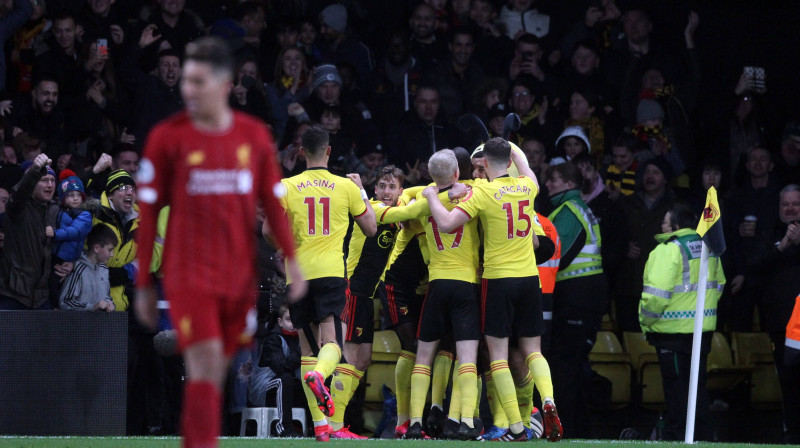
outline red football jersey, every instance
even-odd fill
[[[196,290],[225,297],[244,297],[256,288],[256,228],[256,202],[260,199],[264,205],[269,223],[278,243],[288,256],[294,253],[293,240],[275,192],[281,191],[273,141],[263,123],[242,113],[235,112],[232,128],[219,134],[198,130],[184,111],[158,124],[149,135],[138,174],[138,200],[142,216],[138,231],[140,263],[137,286],[152,285],[149,269],[156,229],[157,214],[162,206],[171,205],[163,259],[164,283],[168,291],[177,287],[184,291]]]

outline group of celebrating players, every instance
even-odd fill
[[[433,436],[451,439],[513,441],[527,440],[542,433],[541,420],[548,440],[559,441],[562,431],[554,402],[549,366],[540,351],[544,319],[535,251],[544,232],[532,205],[539,186],[522,153],[500,137],[490,140],[462,165],[451,149],[432,154],[427,166],[435,185],[403,189],[403,172],[392,166],[385,167],[375,188],[375,200],[370,200],[357,175],[349,175],[349,181],[325,170],[330,152],[326,130],[312,125],[301,138],[308,169],[295,177],[283,179],[282,203],[297,244],[297,261],[309,282],[307,295],[289,308],[293,323],[301,334],[302,370],[318,441],[332,438],[361,438],[343,426],[344,411],[369,363],[373,333],[373,296],[380,297],[387,318],[399,336],[402,348],[395,374],[398,417],[395,436],[416,439]],[[495,423],[488,432],[476,418],[479,400],[478,365],[486,366],[485,380]],[[442,399],[454,361],[453,384],[447,417],[442,408]],[[534,383],[541,395],[542,413],[531,420]],[[433,395],[425,432],[422,423],[424,409],[431,383]],[[344,243],[351,217],[355,220],[346,260]],[[483,169],[474,171],[485,178],[470,179],[474,165]],[[518,178],[508,175],[510,166],[519,172]],[[328,375],[333,375],[330,390],[324,385]]]
[[[289,288],[290,316],[301,337],[301,369],[317,440],[362,438],[343,425],[345,408],[370,362],[373,331],[373,297],[377,295],[402,347],[395,374],[398,417],[395,435],[412,439],[435,437],[469,440],[524,441],[544,434],[551,441],[561,440],[562,430],[554,402],[549,365],[541,353],[543,326],[542,296],[536,260],[549,260],[555,246],[545,235],[533,206],[539,185],[522,152],[501,138],[490,139],[472,155],[443,150],[432,155],[427,165],[435,185],[403,189],[403,172],[386,166],[375,187],[375,200],[370,200],[357,174],[339,178],[326,170],[331,147],[324,127],[312,126],[302,135],[302,150],[308,169],[296,176],[279,180],[271,140],[259,122],[230,109],[227,102],[232,76],[232,59],[224,43],[212,37],[188,45],[181,90],[187,110],[159,124],[149,136],[140,170],[140,265],[148,267],[156,234],[156,216],[163,206],[170,205],[170,231],[164,249],[164,289],[185,361],[187,378],[182,425],[185,447],[214,447],[220,426],[220,392],[232,354],[248,341],[245,324],[255,285],[255,251],[250,240],[257,201],[261,201],[267,214],[262,232],[284,255]],[[155,325],[155,296],[151,278],[142,270],[138,276],[136,310],[142,323]],[[477,415],[481,386],[485,387],[495,424],[485,429]],[[452,367],[454,376],[448,414],[443,411],[443,398]],[[432,403],[424,432],[422,421],[429,388]],[[534,384],[541,397],[541,412],[532,406]],[[479,365],[484,372],[483,383],[478,374]]]

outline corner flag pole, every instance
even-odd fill
[[[695,418],[696,414],[696,401],[698,384],[701,344],[704,315],[706,289],[708,273],[709,249],[707,245],[703,241],[702,245],[701,260],[698,283],[693,336],[689,390],[687,405],[687,414],[685,438],[685,443],[694,443]]]

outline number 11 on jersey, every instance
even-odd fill
[[[308,208],[308,235],[317,235],[316,206],[317,198],[313,197],[305,197],[304,202]],[[322,207],[322,235],[330,235],[330,197],[318,197],[319,203]]]

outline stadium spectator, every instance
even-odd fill
[[[637,316],[637,309],[642,289],[642,278],[647,256],[655,247],[656,243],[654,236],[659,233],[664,215],[674,202],[674,196],[670,187],[672,176],[672,168],[667,160],[660,156],[647,161],[641,169],[643,174],[641,185],[633,195],[621,197],[617,220],[609,226],[616,234],[614,240],[616,246],[609,251],[623,256],[616,266],[616,272],[613,281],[618,328],[622,331],[640,332],[640,328]]]
[[[310,93],[311,80],[306,58],[302,51],[296,48],[284,49],[278,56],[275,66],[274,82],[267,84],[266,90],[271,111],[273,129],[273,133],[277,141],[281,141],[284,135],[290,115],[290,106],[295,103],[299,104],[305,102]]]
[[[732,331],[753,331],[753,315],[756,305],[760,310],[764,303],[761,299],[765,285],[763,276],[751,271],[746,267],[753,264],[753,256],[758,248],[763,243],[759,241],[760,234],[770,234],[779,215],[779,197],[780,185],[773,172],[774,165],[771,159],[771,154],[767,149],[758,147],[749,150],[747,154],[746,170],[748,174],[746,183],[741,187],[732,191],[724,206],[723,218],[725,225],[729,248],[725,257],[730,263],[730,271],[728,276],[731,280],[730,313],[731,320],[729,324]]]
[[[234,86],[231,91],[230,98],[231,106],[235,109],[249,114],[260,119],[266,123],[272,123],[271,114],[272,110],[268,102],[264,85],[263,79],[259,70],[256,59],[248,55],[238,62]]]
[[[473,32],[475,40],[475,48],[474,59],[483,70],[488,77],[497,78],[504,78],[508,75],[506,69],[513,55],[514,42],[504,35],[500,26],[496,23],[497,13],[497,7],[491,0],[471,0],[469,15],[470,19],[468,23]]]
[[[778,220],[774,227],[763,229],[752,257],[748,262],[748,268],[751,272],[765,276],[761,296],[768,299],[763,301],[761,319],[762,331],[768,332],[774,348],[773,354],[782,392],[783,429],[783,442],[789,444],[800,444],[800,369],[798,365],[789,366],[783,361],[786,350],[786,327],[793,310],[795,299],[800,288],[800,185],[790,184],[780,190]]]
[[[365,45],[351,36],[348,31],[348,20],[347,9],[342,4],[332,4],[323,9],[319,17],[320,21],[320,34],[322,38],[317,45],[323,63],[336,64],[340,62],[348,62],[354,66],[358,74],[359,83],[363,83],[372,71],[373,67],[370,51]]]
[[[401,168],[405,167],[407,177],[406,181],[413,185],[420,181],[427,182],[431,180],[427,173],[427,161],[432,154],[441,149],[454,147],[458,144],[456,131],[446,123],[440,109],[440,99],[438,91],[432,86],[419,86],[414,101],[414,110],[407,112],[402,119],[387,131],[387,142],[389,159],[392,163]]]
[[[14,34],[12,50],[9,59],[11,63],[6,78],[7,83],[6,90],[22,93],[29,92],[32,88],[33,79],[32,75],[34,58],[45,50],[46,46],[44,42],[46,31],[53,25],[45,15],[45,3],[37,0],[33,2],[33,10],[30,17],[20,29]]]
[[[23,26],[33,12],[33,3],[29,0],[13,0],[13,8],[4,16],[0,20],[0,44],[2,44],[2,49],[0,49],[0,93],[6,90],[7,73],[6,56],[5,51],[7,39],[13,36],[16,30]]]
[[[48,281],[50,272],[53,242],[52,237],[46,236],[46,227],[56,227],[58,207],[52,200],[56,184],[56,174],[49,166],[50,160],[47,155],[42,154],[37,157],[20,182],[11,193],[6,209],[5,239],[0,264],[0,310],[52,310],[54,306],[49,299]],[[62,268],[58,272],[62,279],[69,271]]]
[[[48,32],[45,41],[47,51],[37,55],[34,63],[32,75],[34,83],[42,77],[52,78],[58,82],[62,96],[62,103],[69,106],[78,98],[85,75],[84,70],[81,66],[80,45],[78,38],[78,26],[74,16],[66,12],[61,12],[54,16],[51,28]]]
[[[114,248],[117,244],[116,236],[112,230],[105,226],[97,225],[88,234],[86,252],[75,262],[75,269],[66,277],[60,293],[59,308],[63,310],[92,311],[100,311],[111,312],[115,310],[114,304],[110,294],[110,286],[108,269],[105,264],[110,260],[114,253]]]
[[[135,232],[139,224],[139,209],[136,203],[136,183],[127,171],[121,170],[116,170],[109,173],[104,192],[101,195],[99,207],[94,212],[93,225],[104,224],[115,232],[118,241],[114,251],[114,255],[107,264],[109,271],[109,278],[111,286],[111,295],[114,301],[115,308],[120,311],[127,311],[130,304],[135,268],[134,262],[137,255],[137,244],[134,238]]]
[[[280,63],[279,55],[289,49],[299,49],[299,22],[291,17],[286,16],[278,18],[276,23],[273,19],[268,26],[271,35],[261,54],[258,58],[259,68],[262,74],[265,83],[272,83],[276,81],[276,62]]]
[[[133,93],[132,132],[135,138],[136,147],[140,148],[144,145],[148,132],[156,123],[178,111],[183,105],[178,89],[178,85],[181,75],[181,61],[178,52],[171,49],[159,51],[157,58],[157,69],[155,75],[144,72],[138,65],[143,49],[158,42],[161,37],[157,32],[155,25],[149,25],[142,31],[137,45],[131,45],[126,57],[120,59],[119,74],[121,79]]]
[[[423,74],[417,60],[410,55],[410,37],[408,31],[404,29],[399,29],[392,32],[389,36],[384,58],[378,62],[377,66],[368,77],[365,88],[366,100],[376,125],[385,129],[402,118],[404,111],[408,111],[412,106],[415,94],[421,82]]]
[[[635,156],[638,149],[641,145],[638,139],[627,133],[620,135],[617,141],[612,147],[612,163],[607,168],[604,176],[607,190],[611,199],[616,200],[622,195],[628,196],[634,193],[637,177],[637,171],[639,163]]]
[[[592,147],[588,139],[581,126],[568,126],[561,134],[556,141],[556,155],[551,160],[550,164],[553,165],[571,161],[580,154],[592,154]],[[578,184],[577,188],[582,187]]]
[[[550,16],[541,13],[533,7],[535,0],[510,0],[501,8],[498,21],[504,28],[506,36],[513,40],[517,40],[521,35],[530,34],[540,38],[546,37],[550,30]]]
[[[449,125],[454,126],[459,116],[470,108],[472,95],[484,82],[485,78],[484,72],[473,58],[475,47],[475,37],[469,28],[461,27],[451,31],[448,43],[448,54],[425,78],[425,83],[435,86],[440,95],[440,105],[444,112],[446,121]]]
[[[227,17],[218,21],[211,26],[210,35],[223,38],[229,43],[231,50],[235,53],[242,51],[249,51],[260,55],[261,37],[262,33],[266,27],[266,13],[264,5],[255,1],[244,1],[235,5],[230,17]]]
[[[61,107],[59,107],[59,86],[57,81],[52,78],[43,77],[36,82],[29,98],[25,95],[14,101],[12,114],[8,118],[8,125],[16,134],[23,132],[34,135],[40,138],[46,146],[48,155],[55,158],[65,153],[67,149],[65,128],[65,117]]]
[[[311,86],[312,93],[308,100],[301,105],[293,103],[289,105],[288,112],[297,122],[312,121],[319,122],[324,108],[332,104],[341,106],[342,112],[342,127],[347,130],[352,131],[359,129],[364,119],[363,115],[353,104],[345,103],[342,94],[342,79],[335,65],[325,64],[316,67],[313,72]]]
[[[538,139],[547,145],[553,143],[553,134],[548,123],[548,98],[542,98],[539,104],[536,103],[537,97],[532,86],[532,83],[528,77],[521,77],[512,84],[509,94],[509,104],[511,111],[519,115],[522,123],[518,133],[523,139],[532,137]]]
[[[145,23],[154,25],[164,41],[168,42],[170,47],[182,55],[186,44],[196,39],[204,34],[204,25],[201,19],[195,12],[186,9],[186,0],[158,0],[158,5],[143,9],[142,19]]]
[[[417,6],[413,11],[409,20],[409,26],[411,31],[410,50],[411,56],[416,60],[421,72],[426,73],[434,68],[445,56],[447,51],[446,44],[436,32],[436,12],[430,5],[423,3]]]
[[[785,183],[795,183],[800,182],[800,121],[789,121],[786,125],[782,134],[780,152],[775,161],[775,168],[776,174],[780,182]]]

